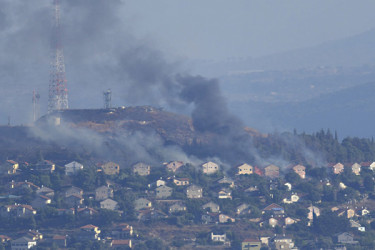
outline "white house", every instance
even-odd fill
[[[72,162],[71,162],[65,165],[65,175],[73,175],[77,173],[77,171],[78,171],[83,169],[83,165],[75,161],[74,161]]]

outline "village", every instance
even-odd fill
[[[334,163],[318,168],[296,164],[281,168],[273,164],[263,167],[252,166],[246,163],[227,169],[211,161],[198,165],[176,161],[165,163],[155,166],[140,162],[128,167],[111,162],[93,164],[74,161],[64,164],[57,164],[46,159],[34,164],[7,160],[1,164],[2,172],[0,194],[0,229],[1,249],[28,249],[32,247],[39,249],[165,249],[192,249],[313,249],[318,246],[327,249],[352,249],[356,246],[373,246],[374,242],[368,240],[374,233],[374,181],[375,161],[350,164]]]

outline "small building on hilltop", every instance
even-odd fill
[[[293,167],[293,171],[300,176],[301,179],[305,179],[306,175],[306,171],[305,173],[306,167],[304,166],[299,164]]]
[[[279,171],[280,171],[279,167],[276,166],[272,164],[268,166],[265,169],[265,173],[264,175],[269,178],[274,179],[279,178],[279,173],[280,175]]]
[[[249,175],[253,174],[253,166],[250,165],[246,163],[244,163],[237,167],[237,174],[240,175]]]
[[[188,198],[193,199],[197,199],[202,198],[203,194],[203,189],[201,187],[194,185],[189,186],[186,190],[186,194]]]
[[[157,188],[156,189],[156,198],[161,199],[170,197],[172,195],[173,189],[171,187],[165,186],[161,186]]]
[[[119,174],[120,168],[120,167],[117,163],[111,162],[110,162],[103,164],[101,167],[101,168],[104,173],[104,174],[109,175],[114,175]]]
[[[39,162],[34,166],[35,170],[41,173],[53,173],[55,170],[55,164],[52,162],[48,160],[44,160]]]
[[[65,175],[71,176],[72,175],[76,174],[78,171],[83,170],[83,165],[75,161],[74,161],[72,162],[71,162],[65,165]]]
[[[116,210],[119,208],[118,204],[119,203],[113,200],[108,198],[109,199],[106,199],[100,202],[100,207],[101,209]]]
[[[354,163],[351,167],[352,172],[356,175],[360,175],[361,167],[361,165],[357,163]]]
[[[344,170],[344,165],[342,163],[338,163],[332,166],[332,170],[334,174],[341,174]]]
[[[0,173],[4,174],[8,174],[10,175],[12,174],[16,174],[16,173],[19,168],[19,164],[16,162],[12,160],[7,160],[1,164],[0,167]]]
[[[141,163],[138,163],[134,165],[133,166],[133,173],[136,174],[140,175],[141,176],[146,176],[150,175],[151,167],[149,164],[144,163],[140,162]]]
[[[181,167],[185,165],[184,164],[182,161],[171,161],[173,162],[168,162],[170,163],[166,164],[166,168],[168,171],[175,172]]]
[[[95,200],[97,201],[101,201],[109,198],[113,198],[113,189],[107,186],[103,186],[105,185],[102,186],[95,189]]]
[[[201,165],[202,169],[202,170],[204,174],[213,174],[219,171],[219,167],[216,163],[212,162],[208,162]]]

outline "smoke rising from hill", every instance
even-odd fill
[[[136,38],[131,33],[131,18],[121,16],[127,3],[119,0],[67,0],[61,2],[61,21],[69,94],[70,108],[89,108],[102,106],[102,91],[108,88],[112,88],[114,105],[152,105],[187,114],[191,114],[195,130],[199,133],[209,133],[218,135],[210,146],[197,145],[197,151],[201,156],[218,157],[225,162],[236,163],[261,159],[254,148],[249,135],[244,132],[241,120],[229,112],[224,98],[221,93],[217,80],[205,78],[201,76],[192,76],[182,67],[181,62],[170,62],[158,51],[151,40]],[[41,93],[41,106],[46,112],[48,91],[49,66],[53,21],[52,1],[36,0],[32,2],[17,0],[6,0],[1,2],[0,23],[0,52],[4,55],[0,59],[0,83],[4,90],[0,114],[4,118],[10,110],[15,118],[24,122],[25,117],[31,117],[31,110],[24,109],[30,104],[32,89],[38,89]],[[182,150],[163,146],[159,138],[138,135],[122,139],[111,140],[132,154],[136,154],[137,158],[166,160],[167,152],[183,155]],[[60,131],[34,131],[37,136],[45,140],[68,145],[68,139],[77,140],[86,147],[93,147],[96,152],[102,150],[101,145],[109,141],[90,131],[65,131],[60,129]],[[14,96],[18,97],[16,102]],[[66,133],[66,137],[61,136]]]

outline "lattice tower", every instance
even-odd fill
[[[64,60],[63,47],[61,41],[60,15],[60,7],[59,0],[54,0],[55,31],[55,35],[53,41],[54,50],[54,54],[51,63],[51,70],[49,88],[48,111],[49,113],[55,110],[61,110],[68,109],[68,91],[66,86],[66,82],[65,65]]]

